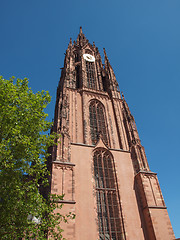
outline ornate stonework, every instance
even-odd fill
[[[107,239],[112,240],[171,240],[175,239],[156,173],[150,171],[144,148],[141,143],[136,126],[134,118],[131,113],[123,94],[120,94],[119,87],[113,70],[108,58],[105,49],[104,52],[105,61],[103,66],[99,51],[95,44],[91,45],[80,28],[80,32],[77,39],[73,44],[71,39],[66,52],[66,54],[60,80],[57,90],[54,124],[52,130],[61,134],[60,140],[57,145],[51,148],[52,157],[48,159],[51,167],[51,193],[64,194],[63,207],[61,212],[65,214],[71,212],[76,214],[76,218],[63,226],[64,232],[64,237],[69,240],[95,240],[99,239],[103,240]]]

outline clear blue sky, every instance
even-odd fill
[[[145,148],[151,170],[158,173],[158,177],[165,201],[176,237],[180,237],[180,160],[179,156],[180,148],[180,99],[179,95],[180,89],[180,0],[111,0],[93,0],[89,1],[81,0],[72,1],[52,0],[33,0],[29,1],[21,0],[0,0],[0,75],[7,79],[12,75],[21,78],[28,77],[30,86],[34,92],[44,89],[49,91],[52,97],[52,101],[47,110],[49,119],[53,118],[57,84],[60,76],[60,69],[63,65],[64,55],[70,38],[76,39],[79,32],[79,27],[83,26],[83,32],[92,44],[93,40],[100,51],[105,47],[110,61],[114,69],[120,88],[123,92],[136,121],[140,137]]]

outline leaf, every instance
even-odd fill
[[[1,239],[17,239],[22,238],[27,239],[32,238],[47,239],[47,233],[53,239],[62,239],[62,230],[59,224],[63,221],[67,222],[67,218],[74,218],[73,213],[66,216],[59,214],[55,214],[54,211],[57,208],[61,209],[62,205],[57,204],[54,200],[63,199],[63,196],[51,195],[45,198],[41,193],[41,189],[47,189],[49,172],[46,163],[46,157],[48,157],[48,147],[54,145],[55,139],[60,137],[53,132],[50,136],[46,133],[51,129],[52,123],[46,120],[47,115],[44,111],[51,98],[48,92],[42,91],[34,94],[28,86],[28,79],[16,79],[13,77],[7,80],[0,76],[0,164],[0,233]],[[39,219],[37,225],[35,221],[30,221],[28,216],[32,216],[35,220]]]

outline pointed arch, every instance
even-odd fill
[[[97,212],[98,218],[99,234],[99,238],[102,240],[108,239],[115,240],[119,240],[124,239],[123,237],[121,212],[117,184],[116,175],[113,158],[112,154],[108,150],[101,148],[97,148],[94,152],[93,156],[94,174],[96,190]]]
[[[93,55],[91,54],[93,54],[92,50],[91,50],[87,48],[86,50],[85,48],[85,53]]]
[[[75,63],[80,61],[80,55],[78,50],[75,50],[74,53],[74,61]]]
[[[91,89],[95,89],[96,90],[97,88],[95,78],[95,69],[94,62],[92,62],[86,61],[86,65],[87,81],[87,87]]]
[[[106,145],[109,145],[108,136],[107,123],[105,114],[105,110],[104,106],[100,101],[96,100],[92,100],[90,103],[89,108],[90,128],[90,131],[92,144],[96,144],[99,138],[100,133],[101,135],[101,136],[103,140]]]

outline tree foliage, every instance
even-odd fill
[[[54,239],[62,239],[62,231],[58,224],[63,220],[67,219],[59,214],[54,214],[54,209],[58,207],[61,208],[55,201],[61,196],[50,196],[46,199],[39,193],[39,188],[47,186],[49,173],[46,164],[46,160],[48,155],[47,148],[53,144],[56,136],[53,134],[49,135],[45,133],[50,129],[52,124],[46,120],[47,115],[43,112],[50,100],[49,92],[43,91],[34,94],[28,86],[28,79],[17,79],[16,82],[14,77],[7,81],[0,76],[0,238],[11,240],[23,238],[26,239],[32,238],[43,239],[47,239],[47,233]]]

